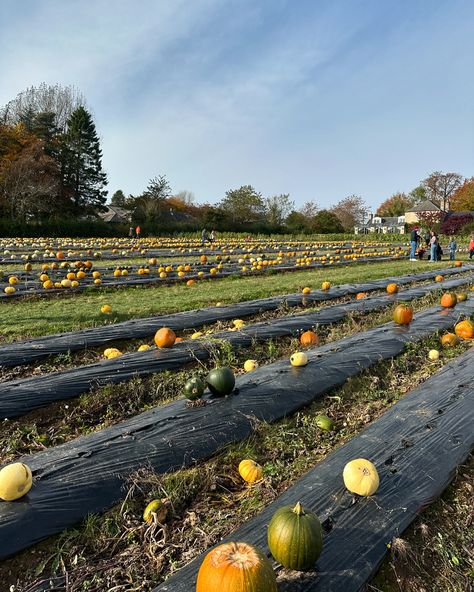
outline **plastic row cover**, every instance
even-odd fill
[[[93,290],[108,287],[119,287],[121,288],[134,286],[181,283],[190,279],[198,279],[202,281],[204,279],[221,279],[225,277],[234,276],[249,275],[239,271],[223,271],[216,275],[206,274],[199,278],[197,274],[191,274],[183,278],[177,277],[173,277],[161,278],[157,276],[142,276],[134,277],[128,276],[119,280],[105,277],[101,278],[102,282],[99,287],[92,283],[82,284],[73,289],[68,289],[70,293],[93,289]],[[9,299],[16,298],[28,295],[35,295],[50,296],[53,294],[64,293],[64,290],[58,289],[31,288],[27,289],[19,284],[15,286],[17,290],[14,294],[6,294],[0,291],[0,299]],[[294,272],[319,268],[328,266],[319,263],[316,263],[305,266],[304,268],[292,266],[280,265],[271,268],[272,272]],[[364,263],[374,263],[384,261],[390,261],[394,259],[393,257],[372,257],[368,258],[361,258],[356,261],[340,261],[335,265],[340,266]],[[263,271],[261,272],[252,272],[251,275],[263,275],[271,272]]]
[[[0,419],[11,418],[22,415],[55,401],[76,397],[94,387],[128,380],[135,376],[143,376],[166,370],[175,370],[193,362],[197,359],[204,360],[211,356],[212,346],[204,338],[199,340],[189,340],[170,349],[154,349],[143,352],[133,352],[110,360],[106,360],[60,372],[3,382],[0,394]],[[341,321],[351,312],[370,313],[391,306],[398,301],[411,301],[439,288],[439,282],[406,290],[394,296],[383,295],[324,308],[322,310],[286,316],[279,319],[249,325],[238,332],[220,332],[212,335],[213,340],[225,340],[234,348],[249,346],[255,341],[259,342],[298,334],[313,327],[331,324]],[[468,283],[470,278],[463,277],[445,282],[444,287],[451,289],[458,288]]]
[[[227,537],[224,541],[245,541],[258,546],[270,556],[267,544],[267,526],[274,512],[281,506],[294,504],[298,501],[318,515],[325,528],[323,551],[313,571],[303,574],[292,572],[280,573],[279,592],[358,592],[374,573],[387,552],[387,544],[402,533],[405,529],[446,487],[451,480],[456,467],[464,461],[474,444],[474,348],[467,353],[448,365],[426,382],[406,396],[360,434],[328,456],[261,513]],[[345,464],[355,458],[366,458],[374,462],[380,477],[380,486],[373,498],[356,498],[343,487],[342,472]],[[188,592],[195,589],[196,576],[203,557],[202,555],[157,588],[153,592]]]
[[[388,283],[395,282],[400,285],[429,279],[441,273],[446,277],[473,270],[474,266],[467,266],[460,268],[438,269],[420,273],[396,277],[388,277],[359,284],[348,284],[332,287],[329,291],[317,290],[303,297],[302,294],[290,294],[243,302],[221,307],[214,307],[128,321],[68,333],[58,334],[11,343],[0,346],[0,366],[9,367],[23,365],[56,354],[101,346],[119,340],[146,338],[154,334],[159,327],[167,326],[177,332],[221,321],[247,317],[266,311],[274,310],[283,305],[290,307],[301,306],[303,300],[309,303],[330,300],[350,295],[384,289]]]
[[[0,504],[0,560],[15,554],[21,550],[73,525],[90,513],[100,512],[119,502],[126,495],[126,477],[141,467],[148,467],[160,473],[176,470],[208,457],[226,445],[242,440],[253,432],[256,421],[273,422],[302,408],[363,370],[403,352],[405,344],[419,342],[434,331],[452,328],[460,313],[471,314],[474,310],[474,301],[459,304],[459,310],[439,311],[438,307],[419,313],[409,327],[399,327],[390,323],[307,352],[310,364],[302,368],[292,367],[287,360],[264,366],[249,374],[238,378],[235,393],[225,398],[208,398],[208,405],[189,409],[183,399],[148,411],[121,423],[42,452],[21,458],[32,468],[35,481],[30,493],[19,501]]]

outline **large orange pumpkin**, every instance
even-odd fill
[[[276,577],[269,559],[256,547],[244,542],[231,542],[220,545],[209,552],[204,559],[198,572],[196,588],[196,592],[277,592]]]
[[[455,294],[448,292],[447,292],[442,295],[440,303],[442,307],[447,308],[454,308],[457,303],[457,298]]]
[[[393,318],[394,322],[400,325],[407,325],[412,321],[413,317],[413,309],[410,305],[404,304],[399,304],[395,309],[393,314]]]
[[[386,288],[387,293],[390,294],[394,294],[398,292],[398,285],[395,283],[389,283]]]
[[[300,341],[301,345],[306,346],[315,345],[319,344],[319,338],[316,333],[310,330],[301,334],[300,339]]]
[[[453,333],[445,333],[440,339],[441,345],[444,347],[451,347],[456,345],[459,341],[458,337]]]
[[[470,339],[474,338],[474,323],[469,320],[465,320],[460,322],[455,325],[455,334],[462,339]]]
[[[169,329],[170,328],[163,327],[156,332],[154,339],[156,345],[161,348],[169,348],[173,346],[176,340],[176,335],[173,330]]]

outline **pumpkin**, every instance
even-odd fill
[[[156,345],[161,348],[169,348],[173,346],[175,342],[176,338],[174,331],[168,328],[164,327],[158,330],[155,335],[154,340]]]
[[[306,295],[311,293],[311,288],[307,287],[304,287],[302,291],[302,293]]]
[[[455,260],[454,266],[457,267],[461,267],[462,265],[462,261],[457,260],[456,262]]]
[[[248,360],[246,360],[244,364],[244,370],[247,372],[251,372],[257,369],[258,368],[258,364],[256,360],[250,359]]]
[[[195,280],[191,279],[189,279],[186,283],[187,286],[191,286],[195,284]]]
[[[326,415],[318,415],[315,419],[316,424],[321,430],[326,431],[332,431],[334,428],[334,422]]]
[[[444,276],[442,275],[436,275],[435,277],[435,281],[438,282],[442,282],[444,280]]]
[[[238,469],[240,476],[248,483],[254,483],[261,480],[263,476],[263,470],[261,466],[253,460],[249,459],[245,459],[240,462]]]
[[[8,286],[4,288],[4,293],[8,295],[14,294],[16,291],[16,289],[12,286]]]
[[[32,486],[32,474],[31,470],[26,464],[17,462],[7,465],[0,470],[0,499],[7,501],[12,501],[20,498],[28,493]]]
[[[231,542],[220,545],[209,552],[203,560],[198,573],[196,587],[196,592],[277,592],[276,576],[269,560],[260,549],[245,542]]]
[[[464,292],[459,292],[461,293],[457,293],[456,296],[458,302],[463,302],[467,300],[467,294]]]
[[[300,338],[300,342],[302,346],[318,345],[319,343],[319,338],[316,333],[310,330],[301,334]]]
[[[329,281],[326,281],[322,282],[322,290],[324,290],[326,291],[330,289],[331,285]]]
[[[233,390],[235,386],[235,375],[229,367],[220,367],[222,368],[217,368],[210,371],[206,379],[207,386],[213,395],[217,396],[225,396],[230,394]]]
[[[236,319],[232,321],[233,325],[238,329],[240,329],[245,326],[245,322],[242,320],[240,319]]]
[[[412,321],[413,317],[413,308],[409,305],[403,304],[399,304],[395,309],[393,315],[393,319],[396,324],[403,325],[407,325]]]
[[[431,349],[428,354],[428,358],[433,361],[435,361],[439,359],[440,355],[439,351],[434,349]]]
[[[447,292],[442,295],[440,302],[441,306],[445,308],[454,308],[457,303],[457,298],[455,294],[453,293]]]
[[[387,293],[390,294],[394,294],[398,292],[398,285],[395,283],[389,283],[386,288]]]
[[[366,298],[367,296],[368,295],[364,292],[360,292],[356,294],[356,298],[357,300]]]
[[[455,334],[460,338],[464,340],[474,338],[474,323],[469,320],[465,320],[460,322],[455,325]]]
[[[147,344],[144,344],[140,345],[137,351],[142,352],[142,351],[146,351],[152,348],[151,347],[151,346]]]
[[[457,345],[459,343],[459,339],[458,338],[455,334],[451,333],[445,333],[440,339],[441,345],[445,347],[449,347]]]
[[[321,524],[317,516],[312,512],[306,509],[299,502],[294,506],[284,506],[278,509],[272,517],[268,527],[268,546],[274,558],[285,568],[302,571],[314,568],[314,565],[321,553],[323,544],[323,536]]]
[[[157,522],[162,523],[166,520],[168,512],[168,505],[162,500],[155,499],[150,502],[146,507],[143,513],[143,520],[149,524],[151,524],[155,518]]]
[[[106,314],[110,314],[112,313],[112,309],[110,305],[106,304],[102,306],[100,310],[101,310],[101,313]]]
[[[346,464],[343,471],[343,479],[345,486],[350,492],[363,496],[371,496],[377,491],[379,484],[379,477],[375,466],[369,461],[365,459],[354,459]]]
[[[203,381],[198,377],[194,377],[189,379],[186,383],[184,387],[184,396],[190,400],[196,400],[202,397],[205,389],[205,385]]]
[[[308,364],[308,356],[303,352],[295,352],[295,353],[291,355],[290,360],[291,365],[296,367],[300,367],[305,366]]]

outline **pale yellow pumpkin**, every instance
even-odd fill
[[[346,464],[343,471],[343,480],[346,487],[350,492],[363,496],[371,496],[376,492],[379,486],[379,477],[375,466],[369,461],[365,459],[354,459]]]
[[[0,470],[0,499],[7,501],[12,501],[20,498],[28,493],[32,485],[32,473],[30,469],[26,464],[17,462],[7,465]]]

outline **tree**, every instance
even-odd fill
[[[71,115],[67,123],[67,131],[62,142],[61,159],[63,184],[65,192],[71,199],[76,212],[87,212],[103,206],[106,200],[106,194],[105,187],[107,183],[106,173],[102,169],[102,153],[94,122],[89,112],[83,107],[79,107]]]
[[[359,196],[353,194],[343,199],[330,209],[331,212],[337,216],[345,230],[349,232],[352,232],[355,225],[362,224],[365,220],[368,209],[363,199]]]
[[[269,197],[265,199],[265,213],[267,220],[272,227],[280,227],[294,207],[294,202],[289,199],[289,194],[281,194]]]
[[[422,185],[420,185],[415,188],[409,193],[409,198],[413,201],[413,205],[416,205],[422,202],[427,199],[427,195],[426,188]]]
[[[301,233],[306,231],[309,229],[308,225],[308,221],[305,215],[298,211],[293,210],[287,217],[285,221],[285,225],[291,233]]]
[[[310,200],[305,203],[299,210],[308,220],[314,217],[317,213],[319,209],[318,206],[314,200]]]
[[[311,221],[311,230],[316,233],[320,234],[337,233],[344,233],[344,228],[341,222],[337,216],[333,212],[326,210],[321,210],[315,215]]]
[[[246,185],[236,189],[227,191],[225,196],[218,205],[226,214],[229,220],[235,224],[242,225],[255,223],[263,218],[265,211],[265,205],[261,194],[254,189],[251,185]]]
[[[115,206],[121,207],[125,207],[126,203],[126,197],[122,190],[119,190],[115,191],[111,199],[111,204]]]
[[[467,211],[474,212],[474,176],[469,179],[465,179],[463,184],[456,190],[452,196],[451,201],[451,208],[453,211],[462,212],[462,211],[469,212]]]
[[[455,191],[460,187],[463,180],[462,175],[453,172],[443,173],[439,171],[435,171],[421,183],[426,190],[426,194],[429,199],[438,206],[442,210],[447,212],[450,208],[450,200]]]
[[[189,191],[185,190],[182,190],[175,195],[173,196],[175,200],[180,201],[186,205],[192,205],[195,201],[195,197],[193,193]]]
[[[155,177],[150,180],[146,189],[143,193],[143,197],[150,198],[158,201],[162,201],[171,196],[171,188],[167,180],[165,175],[160,175],[157,177]]]
[[[376,212],[377,215],[380,216],[390,217],[403,215],[407,210],[415,204],[412,198],[404,193],[397,192],[383,202],[378,208]]]

